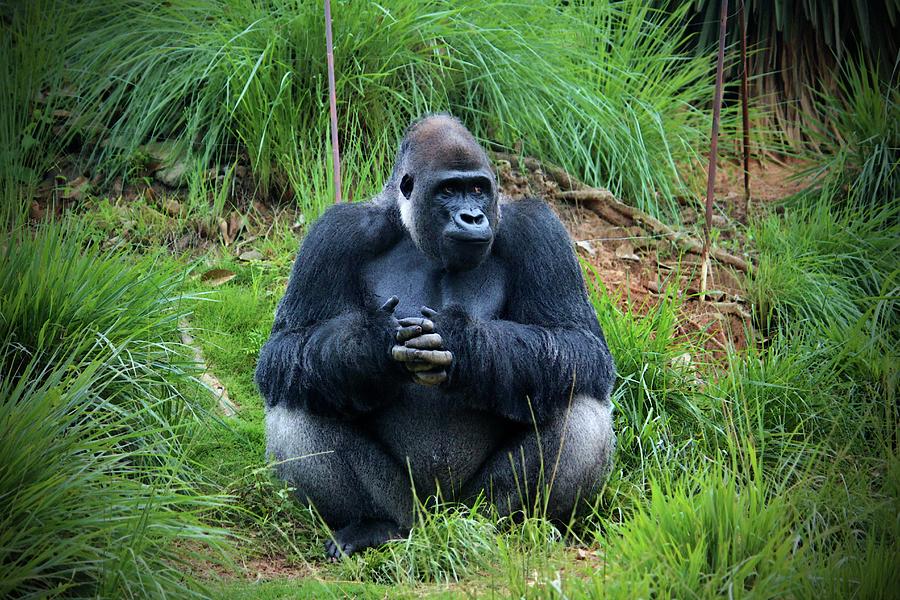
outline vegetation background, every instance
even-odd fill
[[[729,218],[733,198],[717,196],[717,242],[750,260],[750,270],[734,277],[750,316],[743,335],[713,348],[707,328],[685,329],[686,305],[700,302],[688,284],[693,262],[673,250],[674,282],[649,305],[632,299],[629,287],[606,286],[588,259],[584,261],[589,290],[620,372],[614,398],[619,443],[615,471],[589,514],[562,531],[542,518],[540,498],[518,523],[497,519],[485,506],[422,508],[410,537],[334,565],[320,559],[327,528],[270,475],[264,454],[261,402],[251,375],[303,231],[332,201],[322,5],[298,0],[132,0],[126,2],[0,1],[0,190],[4,228],[0,258],[0,597],[619,597],[890,598],[900,589],[900,470],[897,397],[900,331],[900,103],[897,0],[838,2],[748,0],[744,9],[750,34],[752,149],[756,162],[796,173],[796,193],[752,205],[742,223]],[[684,217],[698,210],[709,141],[717,2],[396,1],[378,4],[335,0],[333,8],[343,188],[356,201],[380,190],[406,123],[427,111],[448,110],[459,116],[491,150],[541,159],[688,234],[697,226]],[[731,27],[722,134],[726,170],[739,133],[737,25]],[[208,367],[239,411],[226,416],[202,373]]]

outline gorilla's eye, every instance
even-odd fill
[[[400,190],[403,195],[408,199],[410,198],[413,187],[413,181],[412,177],[407,174],[403,176],[400,185]]]
[[[474,185],[472,189],[472,193],[475,195],[481,195],[482,193],[482,187],[478,185]]]

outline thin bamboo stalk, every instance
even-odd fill
[[[324,6],[325,10],[326,44],[330,110],[332,155],[333,163],[335,198],[335,203],[340,203],[342,199],[341,189],[340,156],[338,140],[337,114],[336,107],[336,87],[335,83],[331,7],[330,0],[324,0]]]
[[[704,247],[701,255],[702,261],[701,272],[700,295],[702,301],[705,297],[709,267],[709,251],[711,243],[711,226],[718,143],[719,125],[722,100],[725,38],[726,34],[728,0],[722,0],[716,76],[712,126],[708,171],[707,190],[705,208],[704,235]]]
[[[749,216],[750,193],[749,172],[749,158],[750,154],[749,145],[750,126],[749,119],[749,86],[748,81],[749,77],[747,55],[747,23],[745,11],[745,0],[740,0],[738,16],[740,20],[741,34],[741,94],[742,116],[743,136],[742,143],[743,165],[744,196],[743,201],[743,216],[746,220]]]

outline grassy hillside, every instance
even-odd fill
[[[802,192],[755,208],[746,224],[729,219],[730,195],[717,196],[715,232],[750,255],[750,272],[732,274],[747,330],[717,346],[687,308],[700,303],[687,279],[695,263],[668,245],[652,266],[669,286],[645,304],[626,283],[613,288],[586,259],[583,274],[619,372],[613,399],[618,445],[614,471],[589,514],[560,529],[535,509],[515,520],[500,518],[487,507],[422,501],[411,536],[332,565],[322,558],[328,528],[272,476],[264,454],[263,406],[251,376],[302,236],[332,198],[321,5],[283,0],[134,0],[124,3],[41,0],[0,4],[0,186],[4,224],[0,263],[0,597],[201,597],[852,598],[892,598],[900,587],[900,503],[897,391],[900,360],[900,159],[898,86],[867,57],[845,61],[834,93],[816,95],[819,122],[803,124],[816,147],[782,167],[803,177]],[[689,52],[688,7],[660,13],[635,0],[585,2],[398,2],[384,4],[334,1],[336,60],[345,194],[359,200],[381,188],[405,123],[429,110],[452,110],[490,147],[545,159],[676,226],[696,205],[696,184],[708,146],[712,56]],[[227,418],[200,379],[196,348],[240,410]],[[723,147],[734,139],[735,118],[726,110]],[[757,145],[769,145],[771,132],[755,131]],[[627,234],[644,262],[639,235]]]

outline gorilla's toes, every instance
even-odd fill
[[[349,556],[354,550],[352,544],[343,544],[337,543],[333,540],[328,540],[325,544],[326,558],[334,562],[338,561],[344,556]]]
[[[367,548],[377,546],[391,539],[396,539],[404,535],[404,531],[397,525],[391,521],[379,520],[367,520],[349,525],[334,532],[333,538],[326,541],[325,545],[326,557],[330,560],[335,561]]]

